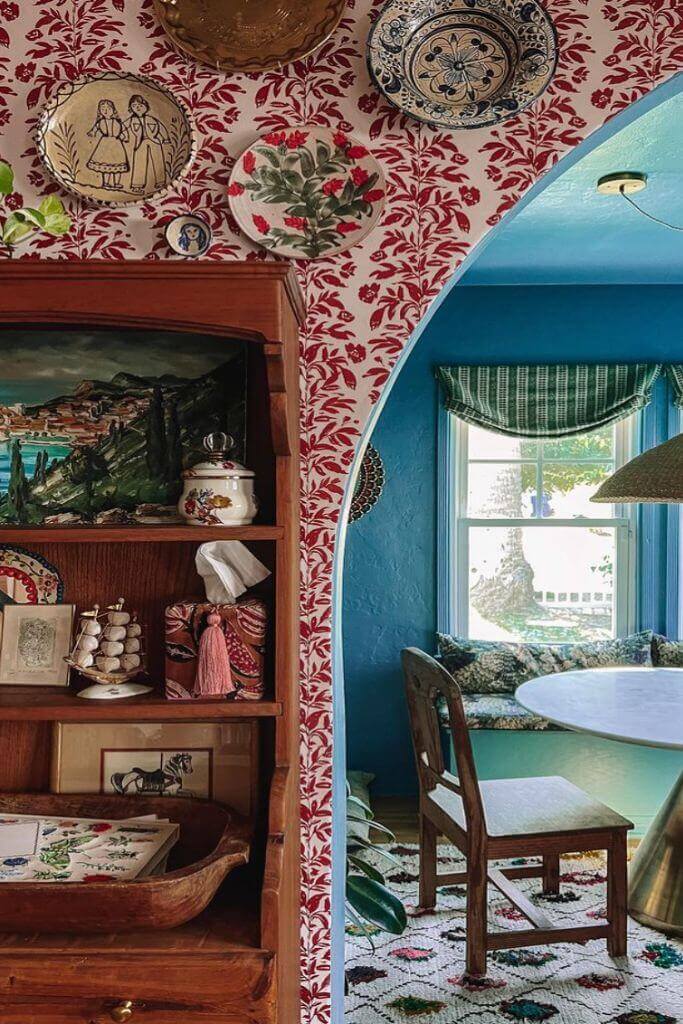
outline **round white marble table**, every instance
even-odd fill
[[[566,728],[619,741],[649,746],[683,750],[683,669],[627,667],[617,667],[556,673],[533,679],[519,686],[515,698],[528,710]],[[638,847],[630,868],[629,913],[644,924],[665,932],[683,933],[683,771]]]

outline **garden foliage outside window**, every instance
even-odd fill
[[[625,508],[593,505],[588,501],[601,482],[631,455],[632,417],[583,434],[549,440],[506,437],[456,420],[456,545],[456,573],[455,632],[481,639],[517,639],[555,642],[600,639],[626,633],[631,627],[633,596],[633,526]]]

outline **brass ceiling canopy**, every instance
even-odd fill
[[[645,218],[657,224],[676,231],[683,231],[683,225],[674,224],[645,210],[634,201],[630,196],[646,189],[648,179],[646,173],[635,171],[620,171],[606,174],[599,178],[596,184],[596,191],[602,195],[611,196],[618,196]]]
[[[622,171],[606,174],[599,178],[596,187],[597,191],[601,194],[608,195],[636,193],[645,189],[647,185],[647,175],[641,172]]]
[[[631,503],[636,502],[659,503],[683,503],[683,433],[643,453],[624,465],[602,484],[590,501],[600,503]]]

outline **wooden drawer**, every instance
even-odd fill
[[[142,953],[85,955],[47,952],[43,955],[8,955],[0,949],[0,1024],[108,1024],[112,1024],[111,1009],[124,1000],[131,1000],[134,1008],[129,1024],[185,1024],[195,1020],[200,1024],[271,1024],[274,1020],[275,990],[273,954],[258,950],[231,954],[168,955],[164,957]]]
[[[118,1005],[115,1001],[104,999],[80,1000],[65,1000],[51,998],[40,1001],[4,1000],[0,1009],[0,1024],[113,1024],[112,1010]],[[261,1020],[270,1022],[271,1018],[254,1017],[251,1013],[220,1013],[197,1011],[187,1006],[183,1007],[138,1002],[133,1004],[133,1012],[129,1020],[130,1024],[189,1024],[193,1022],[200,1024],[261,1024]]]

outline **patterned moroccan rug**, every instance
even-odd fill
[[[379,932],[373,934],[374,953],[367,938],[359,936],[353,926],[347,927],[347,979],[346,1024],[399,1024],[410,1021],[428,1024],[502,1024],[506,1021],[529,1022],[552,1020],[554,1024],[683,1024],[683,945],[629,919],[629,957],[611,959],[602,939],[583,945],[566,944],[497,951],[490,954],[488,976],[475,984],[464,977],[465,888],[458,886],[440,888],[436,913],[417,914],[417,847],[401,845],[390,848],[401,860],[402,868],[388,871],[387,879],[409,910],[409,927],[400,938]],[[598,856],[580,855],[563,860],[560,896],[541,896],[539,879],[516,880],[516,884],[559,923],[570,924],[605,918],[605,885],[604,860]],[[522,915],[493,888],[489,894],[489,926],[493,929],[529,927]],[[439,846],[439,873],[462,870],[462,860],[450,846]]]

